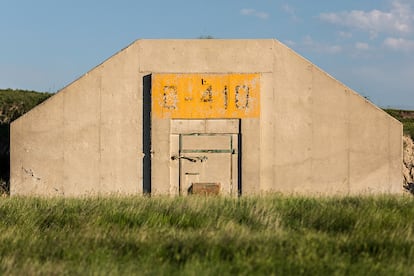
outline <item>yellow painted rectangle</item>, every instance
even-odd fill
[[[160,118],[189,119],[212,118],[248,118],[259,117],[260,113],[260,74],[152,74],[152,108],[153,116]]]

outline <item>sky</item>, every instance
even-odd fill
[[[136,40],[143,38],[178,38],[191,39],[207,36],[222,39],[235,39],[274,38],[285,44],[338,80],[379,106],[414,110],[414,0],[247,0],[150,0],[146,1],[134,0],[0,0],[0,88],[26,89],[47,92],[58,91]]]

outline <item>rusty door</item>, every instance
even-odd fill
[[[179,138],[179,156],[172,157],[179,160],[179,178],[179,192],[182,195],[195,194],[209,194],[232,195],[237,195],[238,191],[237,175],[238,153],[237,147],[238,139],[237,134],[199,134],[181,134]]]

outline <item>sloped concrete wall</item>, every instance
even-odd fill
[[[64,186],[64,145],[63,141],[64,137],[63,124],[63,93],[52,97],[11,124],[11,138],[10,153],[11,157],[10,188],[11,195],[62,195]]]
[[[402,173],[402,125],[393,118],[371,105],[367,105],[365,101],[359,95],[352,94],[350,104],[350,128],[349,132],[350,146],[350,181],[350,192],[354,194],[365,192],[388,193],[401,193]]]
[[[143,77],[153,73],[202,73],[217,74],[240,73],[260,73],[261,109],[259,118],[241,119],[241,140],[242,144],[241,165],[242,193],[246,195],[273,192],[308,194],[323,194],[398,193],[402,192],[402,125],[344,85],[335,80],[311,63],[277,41],[271,40],[139,40],[94,69],[12,124],[11,129],[11,195],[60,195],[71,196],[100,193],[143,194]],[[151,156],[152,168],[152,191],[153,195],[170,194],[170,155],[170,119],[153,119]]]
[[[136,183],[142,178],[142,170],[136,169],[142,166],[142,139],[138,139],[142,132],[142,84],[139,80],[143,77],[137,73],[138,61],[137,45],[133,44],[77,80],[42,104],[11,124],[11,195],[59,195],[72,196],[85,194],[108,193],[137,194],[142,192],[142,187]]]
[[[261,171],[260,186],[261,192],[275,191],[304,194],[350,194],[373,193],[401,193],[401,174],[402,124],[372,104],[362,97],[280,43],[275,42],[275,56],[273,80],[273,94],[262,97],[261,134]]]

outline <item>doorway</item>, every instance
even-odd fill
[[[173,193],[185,196],[193,194],[205,194],[237,196],[241,187],[238,178],[239,168],[239,120],[231,119],[224,120],[172,120],[172,127],[171,142],[171,155],[172,185]]]

